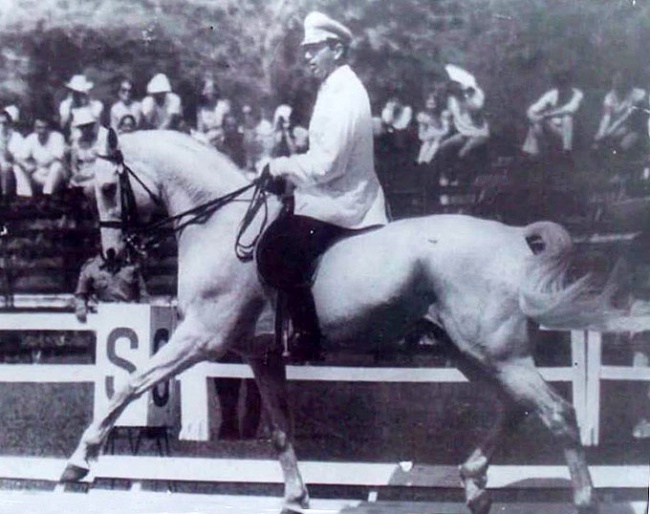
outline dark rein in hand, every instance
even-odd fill
[[[247,262],[253,259],[255,248],[268,222],[268,209],[265,179],[259,178],[247,185],[229,193],[172,216],[144,224],[138,223],[138,210],[130,177],[136,180],[158,207],[164,207],[163,202],[146,185],[125,162],[121,152],[117,149],[111,156],[99,156],[118,165],[118,175],[120,187],[121,221],[99,221],[100,228],[108,228],[121,229],[127,247],[144,256],[149,249],[157,247],[165,239],[179,233],[188,226],[207,222],[214,213],[234,201],[249,190],[253,190],[253,196],[249,202],[249,206],[240,224],[235,242],[234,251],[240,261]],[[249,244],[243,243],[242,238],[262,207],[263,209],[263,219],[257,234]]]

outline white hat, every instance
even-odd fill
[[[74,75],[70,81],[66,83],[66,87],[74,91],[82,93],[86,93],[91,90],[94,86],[93,82],[88,81],[84,75]]]
[[[11,119],[12,122],[17,122],[19,119],[19,110],[17,106],[13,105],[10,105],[5,107],[2,111],[3,112],[7,114]]]
[[[353,36],[350,30],[345,26],[322,13],[314,11],[307,15],[304,21],[304,38],[301,44],[305,45],[323,42],[329,39],[336,39],[347,45],[352,41]]]
[[[93,124],[97,121],[90,108],[86,107],[82,107],[73,110],[73,119],[72,124],[74,127],[78,127],[86,125]]]
[[[165,74],[159,73],[154,76],[150,81],[147,86],[147,93],[152,94],[163,93],[167,93],[172,91],[170,82]]]

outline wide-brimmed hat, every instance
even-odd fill
[[[84,107],[73,110],[73,116],[72,125],[75,127],[80,127],[86,125],[95,124],[97,121],[90,108]]]
[[[304,21],[304,38],[301,45],[305,45],[319,43],[331,39],[335,39],[340,41],[347,45],[351,42],[353,37],[352,33],[347,27],[324,14],[320,12],[314,11],[307,15]]]
[[[19,119],[19,110],[17,106],[14,105],[10,105],[3,108],[2,112],[8,115],[12,122],[17,122]]]
[[[158,73],[150,81],[147,86],[147,94],[167,93],[172,91],[170,82],[166,75],[162,73]]]
[[[87,93],[94,87],[94,83],[87,80],[85,76],[80,74],[81,75],[74,75],[69,82],[64,85],[68,88],[73,91],[83,93]]]

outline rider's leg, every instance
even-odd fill
[[[294,326],[295,337],[292,338],[293,356],[296,360],[314,360],[320,358],[320,340],[321,336],[314,299],[311,290],[311,280],[316,261],[325,250],[338,238],[351,231],[347,229],[304,216],[288,215],[281,217],[271,225],[258,245],[257,261],[259,272],[268,284],[285,292],[288,298],[287,307]]]

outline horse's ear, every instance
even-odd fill
[[[107,140],[107,155],[113,155],[117,151],[119,146],[118,137],[116,132],[113,128],[109,128]]]

